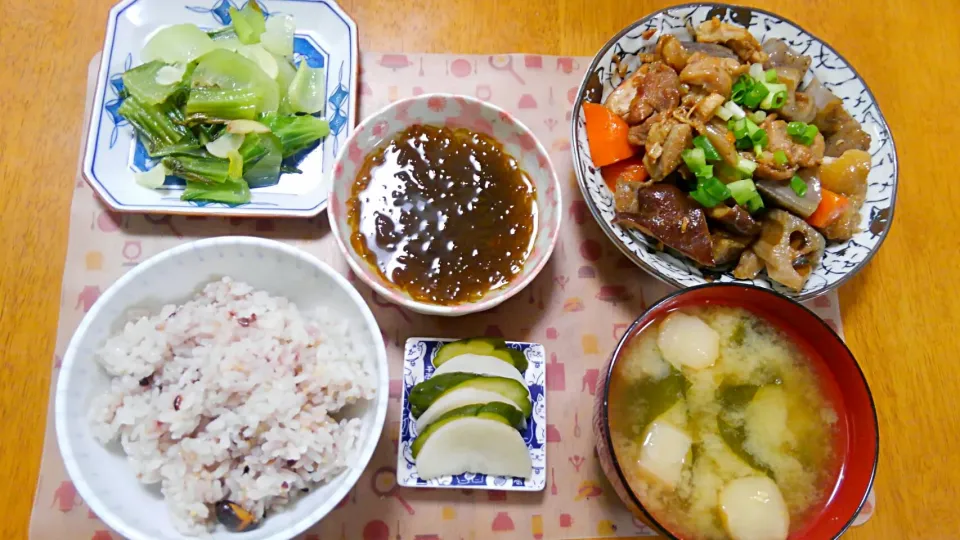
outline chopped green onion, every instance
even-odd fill
[[[801,122],[789,122],[787,125],[787,134],[793,137],[797,137],[801,136],[804,132],[808,124]]]
[[[766,118],[767,115],[765,111],[761,110],[756,110],[747,116],[750,120],[758,124],[762,123]]]
[[[746,117],[746,112],[737,104],[732,101],[728,101],[725,105],[727,109],[731,112],[734,119],[740,119]]]
[[[738,104],[743,102],[743,99],[746,94],[754,85],[753,79],[747,75],[741,75],[734,84],[732,88],[730,100],[733,102]]]
[[[769,110],[779,108],[785,103],[787,96],[787,86],[781,83],[777,84],[767,83],[762,83],[768,91],[765,98],[759,104],[760,108]]]
[[[781,91],[773,95],[771,106],[770,109],[778,109],[784,106],[788,98],[788,95],[786,91]]]
[[[805,145],[809,145],[812,144],[818,132],[817,126],[807,124],[803,122],[790,122],[787,126],[787,133],[797,141]]]
[[[689,169],[695,174],[702,168],[707,166],[705,152],[700,148],[696,148],[692,149],[684,150],[681,154],[682,159]]]
[[[748,201],[758,195],[755,184],[752,180],[746,179],[733,182],[726,185],[732,196],[737,202],[739,204],[746,205]]]
[[[787,165],[788,160],[786,155],[783,150],[776,150],[773,154],[775,163],[779,166]]]
[[[755,84],[745,95],[742,101],[743,105],[749,108],[756,108],[768,95],[771,92],[765,84]]]
[[[790,186],[793,191],[800,197],[805,197],[807,190],[807,186],[803,179],[796,175],[794,175],[790,181]]]
[[[715,113],[715,115],[725,121],[730,120],[733,116],[733,112],[726,107],[726,104],[719,107]],[[732,103],[731,101],[727,103]]]
[[[695,191],[689,193],[689,195],[701,205],[707,208],[711,208],[716,206],[720,203],[708,194],[699,190]]]
[[[260,37],[266,30],[266,23],[264,15],[257,1],[255,0],[248,0],[245,6],[240,10],[234,7],[229,7],[229,13],[233,22],[233,26],[240,41],[245,44],[254,44],[260,42]]]
[[[748,121],[746,118],[741,118],[736,120],[732,120],[728,123],[728,127],[733,133],[736,139],[742,139],[748,135],[747,129],[747,125]]]
[[[707,161],[721,161],[721,156],[709,140],[703,135],[693,138],[693,143],[696,148],[703,150]]]
[[[776,69],[770,69],[765,72],[765,78],[766,82],[771,83],[776,83],[778,80]]]
[[[754,172],[758,166],[756,162],[749,160],[745,158],[741,157],[738,162],[737,169],[739,172],[748,177],[753,175]]]
[[[712,197],[720,201],[726,200],[732,196],[730,190],[718,179],[713,176],[701,181],[701,182],[697,189],[704,191]]]
[[[750,66],[749,70],[749,74],[754,80],[759,81],[763,81],[765,78],[765,73],[762,65],[758,63],[755,63]]]
[[[754,150],[754,145],[750,138],[745,136],[745,137],[736,140],[735,146],[737,150],[746,151],[750,151]]]
[[[714,165],[707,165],[695,171],[695,175],[699,178],[709,178],[713,176]]]
[[[755,132],[750,135],[751,140],[755,146],[765,147],[768,141],[768,137],[767,132],[763,129],[758,128]]]
[[[747,201],[747,208],[750,213],[754,213],[764,208],[764,204],[762,199],[759,194]]]

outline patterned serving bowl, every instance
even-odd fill
[[[395,102],[367,118],[356,128],[339,153],[333,169],[328,215],[333,233],[353,272],[385,299],[419,313],[443,316],[460,316],[493,308],[513,296],[529,284],[544,267],[556,244],[561,222],[561,197],[559,181],[547,151],[528,128],[511,114],[489,103],[467,96],[447,94],[426,94]],[[391,283],[357,253],[350,241],[352,230],[347,218],[347,210],[352,188],[366,157],[392,136],[414,125],[426,125],[465,128],[489,136],[501,143],[507,153],[514,157],[537,187],[538,222],[534,247],[521,272],[506,286],[490,292],[475,302],[446,306],[422,302],[414,299]]]
[[[356,121],[357,74],[359,63],[357,28],[353,20],[332,0],[256,0],[268,16],[280,14],[293,16],[297,24],[293,53],[297,62],[304,61],[312,68],[325,68],[327,102],[324,116],[330,123],[331,133],[315,147],[287,159],[285,164],[301,169],[301,174],[284,173],[276,185],[253,189],[250,203],[239,206],[179,200],[185,183],[176,177],[168,176],[162,189],[148,189],[136,184],[134,173],[149,171],[157,165],[137,138],[131,125],[118,111],[124,99],[123,72],[141,64],[141,49],[157,30],[174,24],[191,23],[209,31],[231,24],[230,7],[239,8],[247,3],[243,0],[123,0],[110,10],[90,122],[85,144],[81,173],[100,198],[113,210],[118,212],[246,217],[312,217],[323,211],[327,204],[328,178],[336,153],[349,135]]]
[[[772,13],[758,9],[714,3],[692,3],[667,8],[653,13],[628,26],[604,45],[588,68],[576,99],[572,116],[572,143],[575,169],[580,187],[587,204],[600,226],[613,243],[633,262],[664,282],[682,288],[716,281],[746,283],[773,289],[798,301],[810,299],[838,287],[866,265],[880,247],[892,224],[897,189],[898,161],[892,134],[873,95],[861,77],[847,61],[829,45],[792,22]],[[641,53],[652,52],[659,37],[666,33],[677,35],[681,40],[690,41],[687,25],[696,25],[714,17],[747,28],[762,42],[774,38],[783,39],[796,51],[814,58],[803,84],[808,84],[814,76],[845,102],[844,106],[871,136],[872,167],[868,180],[867,199],[861,210],[860,232],[848,241],[828,243],[822,262],[811,274],[802,291],[795,292],[772,281],[763,273],[753,280],[737,280],[730,271],[713,271],[701,268],[685,257],[663,250],[654,239],[613,224],[615,212],[613,196],[591,158],[587,141],[583,102],[601,103],[623,80],[616,71],[617,59],[632,61]]]

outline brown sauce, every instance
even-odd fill
[[[444,305],[454,305],[478,300],[491,291],[503,287],[519,274],[532,249],[538,222],[535,184],[495,139],[467,130],[417,125],[395,135],[367,157],[353,186],[348,204],[348,220],[351,230],[351,243],[358,253],[386,279],[418,301]]]

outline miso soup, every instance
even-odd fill
[[[839,468],[836,449],[837,414],[826,397],[811,362],[786,335],[754,314],[739,308],[716,306],[674,312],[643,330],[629,342],[615,365],[610,381],[609,416],[613,449],[629,486],[650,513],[671,532],[684,538],[753,540],[783,538],[804,526],[812,511],[826,503]]]

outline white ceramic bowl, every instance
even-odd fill
[[[354,465],[329,483],[309,493],[283,511],[269,515],[258,529],[242,535],[247,540],[290,539],[322,519],[353,487],[372,456],[385,422],[389,388],[386,352],[377,322],[357,291],[342,276],[311,255],[279,242],[249,237],[225,237],[196,241],[168,250],[138,265],[109,288],[88,312],[72,338],[62,364],[55,399],[55,417],[58,442],[67,471],[82,498],[105,523],[125,537],[136,540],[161,540],[181,538],[171,521],[165,504],[157,488],[140,484],[121,452],[107,449],[93,437],[87,415],[92,398],[108,389],[109,376],[94,362],[95,351],[128,320],[128,313],[131,308],[157,310],[164,304],[185,302],[208,282],[227,275],[273,294],[285,296],[305,310],[322,303],[337,306],[343,316],[364,327],[375,354],[369,361],[376,378],[377,397],[371,402],[360,402],[357,409],[365,429]],[[234,539],[239,536],[218,527],[213,539]]]
[[[395,102],[365,119],[355,130],[339,153],[334,165],[328,211],[332,231],[352,270],[379,294],[389,301],[420,313],[443,316],[460,316],[493,308],[513,296],[529,284],[545,266],[556,244],[562,219],[560,184],[548,153],[528,128],[510,113],[484,101],[466,96],[447,94],[426,94]],[[516,159],[537,187],[538,225],[534,248],[521,273],[506,286],[487,294],[480,301],[450,306],[443,306],[417,301],[387,281],[358,254],[350,242],[351,229],[347,221],[347,204],[357,174],[367,155],[396,133],[417,124],[470,129],[498,140],[507,152]]]

